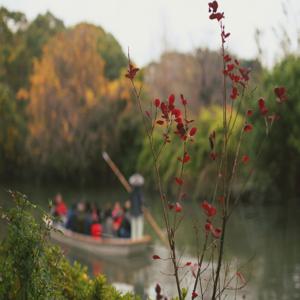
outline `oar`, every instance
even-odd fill
[[[111,159],[107,153],[108,152],[103,152],[102,154],[103,158],[107,163],[118,178],[128,193],[132,193],[132,189],[130,185],[127,180],[115,164]],[[145,218],[158,236],[163,243],[167,246],[168,246],[168,242],[165,235],[161,229],[158,225],[150,212],[147,208],[143,207],[143,211]]]

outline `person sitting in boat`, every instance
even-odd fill
[[[93,216],[93,207],[90,202],[86,201],[85,204],[85,208],[84,225],[84,231],[83,233],[87,235],[90,235],[90,229],[93,222],[92,216]]]
[[[98,222],[93,222],[91,226],[91,236],[96,238],[100,238],[102,235],[102,225]]]
[[[93,203],[91,206],[91,218],[93,222],[96,221],[98,221],[102,219],[101,212],[101,211],[96,204],[97,203]]]
[[[67,211],[67,207],[64,202],[63,199],[62,195],[59,193],[55,196],[54,200],[54,204],[53,213],[52,211],[53,216],[58,217],[64,224],[66,220]]]
[[[112,212],[113,222],[113,228],[115,232],[119,232],[118,231],[121,225],[123,218],[123,210],[120,204],[121,203],[117,201],[114,205],[114,208]]]
[[[74,231],[76,219],[77,211],[76,207],[77,207],[76,203],[73,203],[70,209],[68,210],[66,223],[65,226],[66,228],[71,230]]]
[[[141,189],[144,183],[144,179],[142,175],[141,175],[137,173],[135,174],[134,174],[129,178],[129,182],[133,189],[132,192],[130,196],[131,208],[130,212],[131,216],[131,238],[133,239],[137,239],[142,238],[143,234],[144,219],[143,218],[143,212],[142,208],[143,208],[144,201]]]
[[[101,222],[101,220],[100,211],[95,203],[93,203],[91,207],[91,217],[92,223],[90,227],[90,235],[97,238],[97,237],[101,237],[103,232],[103,228]]]
[[[103,236],[106,237],[112,237],[116,236],[116,233],[113,227],[113,223],[112,210],[109,205],[107,207],[104,214],[103,227]]]
[[[100,222],[95,220],[92,224],[90,229],[90,233],[92,237],[99,238],[102,236],[103,230],[102,226]]]
[[[126,201],[124,206],[123,209],[123,214],[122,221],[120,227],[118,231],[118,237],[123,238],[130,238],[131,234],[131,230],[130,215],[129,211],[130,209],[130,201]]]
[[[82,201],[81,200],[78,204],[77,202],[76,212],[74,216],[73,223],[73,231],[84,234],[89,234],[89,227],[87,227],[87,220],[86,203]]]
[[[114,205],[114,207],[112,211],[112,217],[115,218],[121,215],[122,215],[122,208],[119,201],[116,201]]]

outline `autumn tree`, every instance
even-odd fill
[[[0,84],[0,176],[6,179],[6,180],[13,176],[19,175],[20,171],[18,167],[24,163],[24,151],[23,147],[24,143],[24,139],[26,135],[26,122],[23,116],[19,111],[23,109],[23,105],[22,101],[17,101],[14,96],[9,87],[3,84]]]
[[[172,90],[176,94],[183,93],[189,100],[190,106],[193,110],[197,110],[202,106],[206,106],[219,103],[222,96],[222,92],[220,88],[221,84],[221,80],[219,75],[219,71],[222,61],[218,52],[206,49],[199,48],[190,53],[169,52],[162,54],[159,62],[149,64],[145,69],[145,82],[150,94],[165,100],[168,96],[168,91]],[[242,65],[251,68],[254,80],[258,79],[262,71],[262,68],[259,62],[255,60],[240,60]]]
[[[29,22],[24,14],[19,12],[10,11],[1,6],[0,11],[0,81],[4,82],[9,85],[13,92],[17,93],[21,89],[28,90],[29,81],[29,77],[32,71],[33,58],[39,58],[42,52],[42,48],[49,38],[64,29],[64,25],[62,21],[56,18],[49,12],[43,15],[39,15],[31,22]],[[21,99],[25,94],[21,92]]]
[[[27,19],[23,13],[19,12],[10,11],[3,7],[0,7],[0,81],[10,86],[14,89],[17,87],[12,77],[13,75],[13,70],[17,67],[16,58],[21,41],[23,33],[27,25]]]
[[[105,67],[107,62],[101,54],[100,48],[104,50],[106,46],[100,47],[102,40],[106,43],[107,37],[103,29],[89,24],[80,24],[75,27],[57,35],[44,46],[42,58],[35,61],[33,77],[31,77],[30,102],[28,109],[30,120],[29,128],[31,137],[28,146],[34,160],[38,162],[37,166],[44,166],[65,177],[78,171],[82,174],[95,171],[100,168],[100,154],[104,147],[118,151],[118,142],[117,121],[122,113],[127,110],[130,96],[128,84],[124,79],[111,80],[105,76]],[[121,67],[115,66],[115,70],[121,73]],[[120,47],[117,43],[116,48]]]

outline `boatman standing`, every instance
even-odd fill
[[[132,190],[130,198],[131,206],[130,215],[131,213],[131,238],[134,239],[138,239],[143,237],[143,229],[144,225],[143,212],[143,207],[144,201],[141,189],[144,184],[144,180],[143,176],[137,173],[135,173],[129,178],[129,182],[132,187]]]

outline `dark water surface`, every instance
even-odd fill
[[[300,299],[300,204],[282,206],[273,204],[266,206],[256,204],[240,205],[235,212],[229,224],[226,247],[226,260],[231,262],[232,266],[245,265],[245,277],[250,280],[244,291],[239,295],[246,295],[246,299],[257,300],[293,300]],[[104,273],[110,282],[122,290],[134,291],[141,295],[147,295],[154,296],[154,287],[158,281],[163,288],[164,293],[169,296],[176,294],[173,278],[167,275],[169,271],[167,263],[152,261],[151,254],[129,260],[107,259],[100,259],[73,249],[64,248],[69,259],[78,261],[88,266],[90,275]],[[108,202],[125,201],[128,196],[122,189],[86,188],[46,185],[39,187],[26,184],[12,184],[0,187],[0,206],[9,206],[8,196],[6,192],[7,188],[25,193],[34,202],[46,208],[48,202],[57,192],[61,192],[67,204],[69,205],[81,199],[97,202],[102,207]],[[187,203],[185,207],[185,220],[177,234],[179,248],[183,256],[183,261],[195,261],[196,245],[193,227],[203,216],[197,203]],[[160,205],[156,195],[146,195],[148,206],[158,223],[162,220]],[[158,240],[150,227],[146,224],[145,232],[153,236],[154,242],[152,252],[164,257],[168,254]],[[184,282],[187,286],[190,282],[187,277]],[[234,299],[229,295],[227,299]]]

